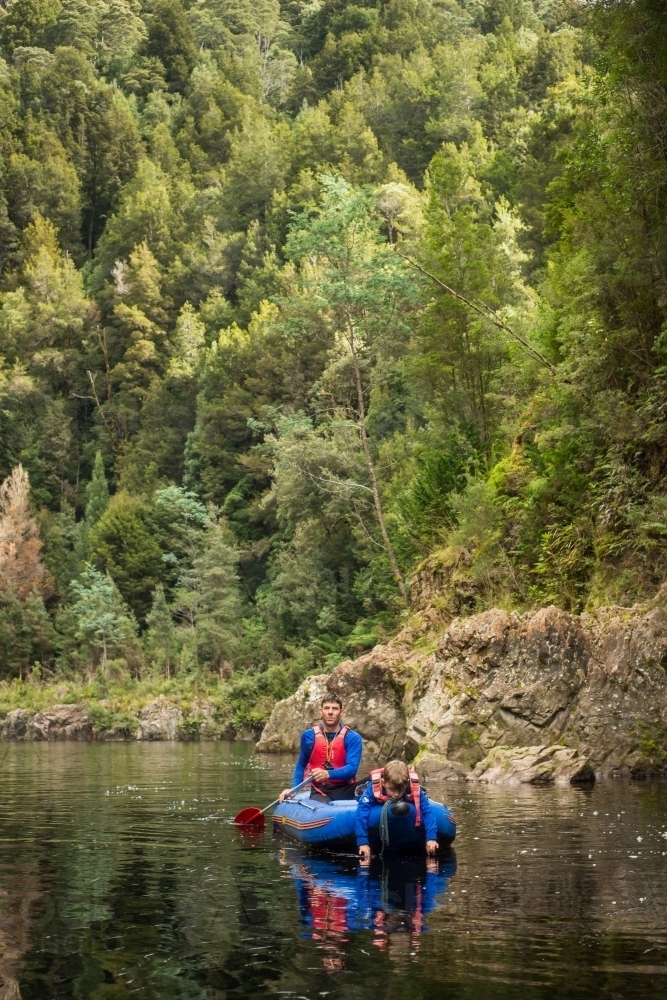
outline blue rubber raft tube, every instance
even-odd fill
[[[307,792],[294,796],[276,807],[273,817],[273,830],[284,834],[304,845],[333,849],[357,849],[354,828],[357,804],[354,800],[327,802],[310,798]],[[412,851],[424,848],[425,840],[423,824],[416,828],[414,806],[410,804],[408,813],[404,816],[394,816],[389,808],[387,813],[389,840],[383,851]],[[447,847],[454,841],[456,834],[456,824],[448,808],[440,803],[431,801],[431,807],[437,821],[438,841],[441,848]],[[369,842],[373,852],[379,853],[383,848],[379,830],[382,805],[378,804],[372,807],[369,818]]]

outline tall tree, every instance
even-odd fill
[[[85,520],[87,525],[90,529],[95,526],[105,511],[109,503],[109,491],[101,451],[97,449],[91,480],[86,489],[86,497]]]
[[[7,5],[7,14],[2,23],[0,30],[0,39],[4,48],[11,54],[16,46],[40,46],[44,44],[46,30],[56,23],[61,7],[59,0],[11,0]]]
[[[321,208],[314,213],[304,213],[295,220],[288,236],[286,250],[289,257],[300,264],[300,286],[298,295],[285,304],[290,323],[297,328],[315,321],[332,345],[330,366],[321,381],[345,404],[352,401],[367,467],[378,524],[393,576],[405,602],[407,592],[387,527],[367,420],[367,398],[374,370],[381,355],[390,356],[404,346],[410,333],[407,318],[416,301],[415,293],[417,286],[404,263],[383,240],[371,213],[371,191],[354,189],[340,179],[329,177],[323,180],[324,193]]]
[[[88,564],[78,581],[74,581],[71,586],[73,599],[71,611],[75,624],[75,635],[78,640],[90,647],[102,667],[106,667],[109,654],[123,652],[127,646],[131,646],[137,634],[137,623],[125,604],[112,578],[107,574],[103,574]]]
[[[29,506],[30,487],[28,474],[20,463],[0,486],[0,588],[12,591],[20,600],[25,600],[33,589],[46,596],[51,590],[51,580],[42,560],[42,545],[36,520],[31,514]]]
[[[92,560],[111,574],[124,598],[136,614],[143,619],[150,609],[152,592],[165,571],[161,550],[155,538],[150,504],[130,495],[127,491],[122,490],[114,495],[106,510],[90,533],[90,556]]]
[[[171,90],[183,92],[196,57],[196,51],[192,34],[181,0],[159,0],[153,10],[148,29],[148,37],[143,47],[143,51],[146,55],[158,58],[164,66],[166,80]]]
[[[146,619],[147,629],[145,640],[146,651],[154,666],[166,674],[167,679],[171,678],[177,648],[176,633],[173,617],[167,602],[162,584],[158,584],[153,594],[153,601],[151,609]]]

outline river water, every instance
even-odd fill
[[[418,861],[374,865],[361,873],[354,858],[311,857],[270,832],[252,839],[227,823],[243,805],[268,803],[289,780],[292,763],[288,758],[258,756],[248,744],[211,743],[139,744],[33,744],[0,746],[0,985],[0,1000],[63,998],[106,1000],[134,996],[164,1000],[339,997],[380,1000],[514,1000],[608,998],[647,1000],[667,996],[667,785],[602,782],[592,790],[501,788],[473,789],[460,784],[431,785],[429,792],[451,806],[460,826],[454,851],[431,865]]]

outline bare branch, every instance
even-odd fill
[[[491,308],[484,303],[476,304],[446,284],[411,258],[396,249],[396,253],[423,274],[431,279],[449,294],[466,305],[480,315],[508,334],[528,351],[536,360],[553,373],[557,372],[555,366],[536,348],[520,334],[503,322]]]

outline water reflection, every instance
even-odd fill
[[[449,882],[456,870],[455,852],[436,858],[413,857],[384,859],[374,858],[369,868],[362,868],[355,857],[315,857],[290,848],[283,848],[278,859],[294,881],[297,890],[302,924],[306,928],[304,935],[316,942],[322,953],[322,966],[329,971],[345,968],[345,947],[352,934],[361,931],[372,931],[371,945],[383,951],[399,950],[415,958],[418,953],[420,936],[428,929],[427,918],[441,903]],[[397,943],[396,936],[406,938],[405,942]]]
[[[312,857],[267,831],[253,839],[228,822],[242,806],[268,803],[292,776],[292,759],[258,757],[249,745],[195,744],[135,745],[38,744],[10,746],[0,774],[0,1000],[113,1000],[135,996],[149,1000],[254,1000],[345,995],[345,1000],[660,1000],[667,994],[667,784],[602,783],[586,792],[569,789],[475,789],[463,784],[429,789],[435,798],[449,802],[460,823],[455,852],[432,867],[414,858],[360,872],[356,858]]]

